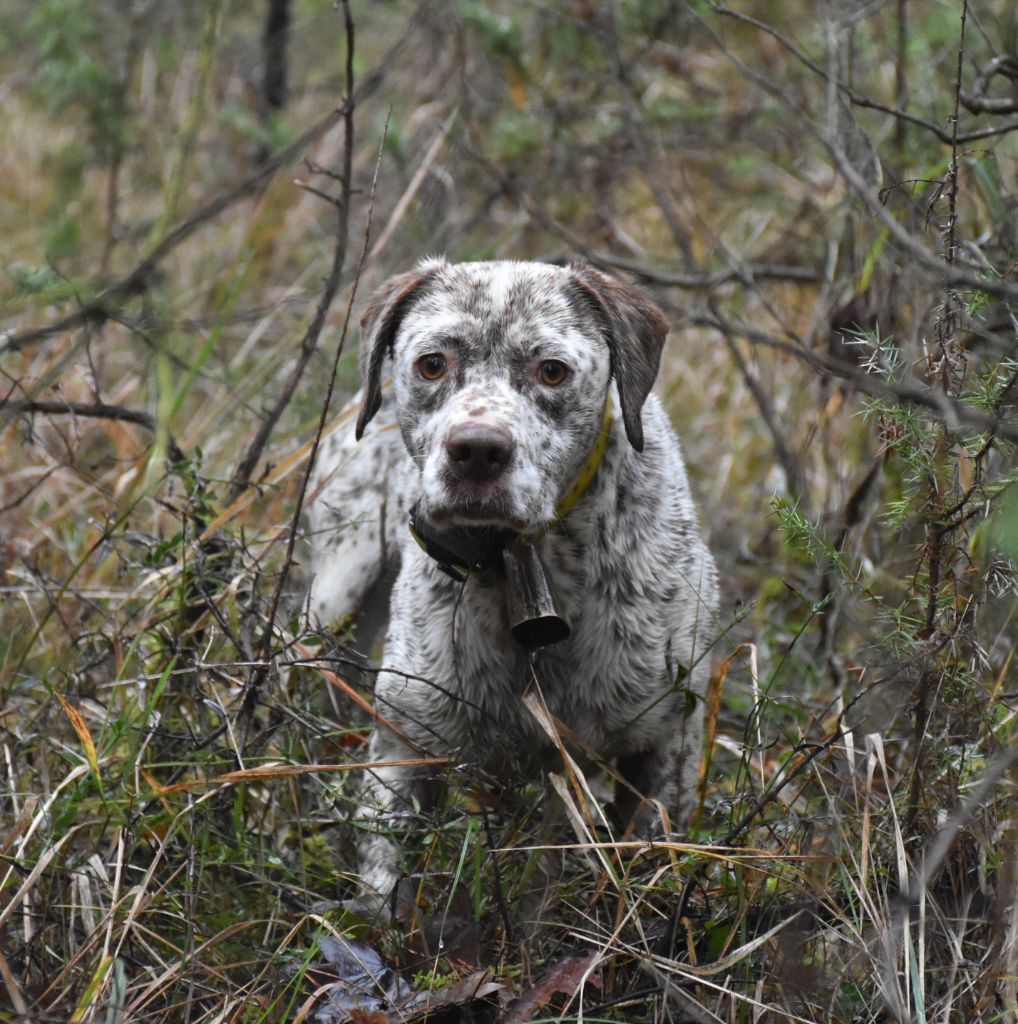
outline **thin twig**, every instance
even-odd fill
[[[67,415],[134,423],[141,426],[154,433],[158,426],[154,417],[147,412],[109,404],[60,401],[26,400],[10,400],[0,404],[0,410],[6,410],[15,415],[24,414]],[[186,457],[171,436],[167,438],[167,453],[171,461],[177,463],[185,461]]]
[[[733,336],[727,333],[722,333],[730,354],[756,403],[758,409],[771,436],[775,456],[785,475],[789,492],[794,495],[801,509],[805,512],[808,508],[808,494],[805,484],[801,461],[791,450],[785,441],[779,425],[778,418],[766,393],[750,370]]]
[[[636,156],[638,170],[650,188],[662,217],[676,246],[682,253],[687,266],[695,263],[689,234],[680,222],[674,203],[666,186],[653,171],[654,163],[649,142],[643,130],[643,122],[633,96],[634,87],[630,79],[629,69],[623,62],[619,42],[620,33],[611,4],[606,4],[606,30],[603,34],[603,43],[608,53],[613,73],[626,108],[625,129]]]
[[[607,253],[594,252],[589,254],[590,261],[598,265],[626,271],[647,282],[657,284],[695,290],[708,290],[733,282],[749,285],[761,280],[772,280],[808,283],[818,283],[824,279],[824,272],[814,267],[749,261],[716,270],[693,273],[672,272],[646,266],[636,261],[618,257]]]
[[[346,28],[347,52],[346,72],[347,78],[346,96],[340,108],[344,125],[344,139],[341,169],[339,173],[341,186],[339,198],[326,197],[337,209],[337,221],[333,262],[314,316],[305,333],[299,348],[296,365],[270,410],[265,416],[239,464],[226,500],[228,506],[247,488],[264,449],[279,419],[289,404],[312,356],[317,350],[319,338],[340,283],[346,260],[349,232],[349,220],[352,196],[354,133],[353,115],[355,104],[353,69],[354,26],[345,0],[343,4]]]
[[[896,109],[902,113],[908,98],[908,23],[907,0],[897,0],[896,19],[895,97]],[[908,121],[903,117],[895,117],[894,137],[899,153],[903,153],[906,140]]]
[[[955,86],[954,108],[951,120],[951,155],[949,201],[949,215],[946,250],[944,256],[945,263],[951,266],[955,261],[958,183],[958,148],[959,142],[958,129],[960,110],[960,101],[968,6],[968,0],[963,0]]]
[[[343,0],[344,27],[346,44],[346,99],[342,105],[344,128],[340,196],[335,205],[337,216],[332,266],[314,317],[302,340],[297,366],[242,460],[226,502],[227,506],[246,489],[250,476],[279,417],[290,402],[309,359],[315,351],[328,313],[339,286],[347,255],[352,187],[352,167],[354,144],[354,69],[355,29],[347,0]],[[327,417],[339,361],[344,345],[360,268],[359,264],[334,360],[326,396],[310,457],[305,468],[297,501],[289,526],[286,554],[272,596],[261,640],[261,658],[268,664],[281,595],[291,567],[298,522],[315,456]],[[260,668],[252,674],[245,700],[245,709],[250,712],[268,668]]]
[[[860,392],[901,404],[921,407],[933,413],[954,433],[962,427],[978,432],[987,432],[1018,445],[1018,424],[1001,416],[987,415],[970,406],[955,400],[933,386],[911,379],[891,382],[850,363],[808,349],[802,346],[770,335],[756,328],[727,321],[720,317],[692,314],[687,317],[687,324],[711,328],[794,356],[818,372],[852,382]]]

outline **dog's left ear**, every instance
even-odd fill
[[[360,441],[365,428],[377,411],[381,403],[382,368],[387,355],[391,355],[396,333],[412,302],[419,296],[424,285],[447,264],[444,259],[422,260],[414,270],[391,278],[376,291],[368,302],[361,317],[361,335],[359,361],[364,387],[364,394],[355,429],[355,438]]]
[[[627,438],[637,451],[642,451],[644,443],[641,410],[657,376],[663,347],[669,327],[663,313],[649,297],[637,288],[620,282],[585,264],[574,264],[569,267],[573,279],[604,328],[611,358],[611,370],[618,389]]]

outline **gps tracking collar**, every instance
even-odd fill
[[[420,498],[410,510],[409,527],[411,534],[420,546],[446,574],[461,582],[472,572],[496,571],[501,568],[505,574],[510,630],[515,640],[529,652],[559,642],[570,635],[570,627],[557,612],[548,576],[533,543],[547,532],[548,526],[532,537],[497,527],[455,527],[444,530],[436,529],[420,514]],[[587,491],[604,458],[612,422],[611,397],[610,392],[606,400],[600,431],[590,454],[573,484],[556,506],[555,522],[563,520]]]
[[[411,534],[420,546],[439,566],[442,571],[458,581],[464,580],[470,572],[484,572],[494,569],[500,564],[502,551],[510,531],[494,527],[454,527],[443,530],[437,529],[420,515],[420,498],[410,509],[409,526]]]

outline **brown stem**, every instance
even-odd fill
[[[271,600],[261,644],[263,662],[267,665],[272,645],[276,616],[287,577],[292,566],[298,524],[302,511],[312,470],[328,417],[340,360],[344,347],[361,272],[369,245],[373,204],[382,150],[380,146],[369,202],[364,238],[340,336],[333,359],[329,380],[310,454],[305,467],[293,513],[289,523],[286,553]],[[344,141],[341,176],[341,195],[336,204],[337,216],[335,243],[332,268],[315,316],[302,344],[302,351],[314,351],[329,308],[338,289],[347,254],[349,233],[349,215],[352,193],[354,134],[354,105],[348,101],[344,118]],[[348,0],[343,0],[344,21],[347,49],[346,74],[348,98],[354,95],[354,72],[353,67],[355,32]],[[245,701],[245,709],[251,710],[267,668],[262,668],[253,675]],[[292,379],[294,388],[299,376],[295,373]]]
[[[86,418],[96,418],[134,423],[142,426],[154,433],[158,426],[154,417],[147,412],[103,403],[86,403],[62,401],[22,400],[10,400],[0,404],[0,410],[6,410],[16,415],[27,413],[51,415],[68,415]],[[186,457],[173,438],[168,436],[167,443],[167,452],[171,461],[175,463],[185,461]]]
[[[898,0],[896,15],[896,38],[897,47],[895,77],[895,99],[896,109],[903,112],[908,96],[908,33],[907,0]],[[904,155],[904,148],[906,140],[908,121],[902,117],[895,117],[894,141],[900,155]]]
[[[289,37],[291,0],[268,0],[263,40],[264,75],[263,80],[263,101],[267,114],[280,110],[286,104],[288,79],[287,46]]]

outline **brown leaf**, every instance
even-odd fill
[[[74,707],[58,692],[54,691],[54,695],[66,714],[85,749],[85,754],[89,765],[97,782],[101,782],[98,759],[92,736],[86,722],[78,710]]]
[[[381,1011],[364,1011],[357,1008],[351,1008],[349,1018],[350,1024],[390,1024],[391,1020],[388,1014]]]
[[[597,960],[598,950],[591,950],[586,953],[565,958],[544,973],[537,984],[518,998],[510,1008],[502,1024],[521,1024],[532,1019],[538,1010],[549,1003],[556,994],[572,995],[580,985],[586,973]],[[590,976],[586,981],[597,989],[601,989],[601,979],[596,976]]]

